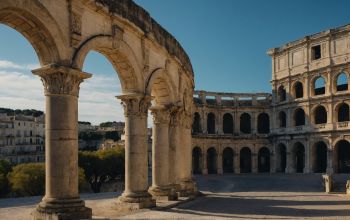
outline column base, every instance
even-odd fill
[[[142,192],[123,193],[122,196],[118,197],[116,204],[116,208],[121,211],[125,211],[136,210],[147,208],[151,208],[156,206],[156,202],[152,197],[146,190]]]
[[[181,180],[180,183],[180,188],[179,195],[182,197],[196,197],[198,193],[198,188],[197,190],[196,184],[193,180],[189,179],[191,180]]]
[[[88,220],[92,219],[92,211],[90,208],[86,207],[84,201],[78,198],[76,199],[48,199],[44,198],[42,202],[38,204],[35,210],[31,213],[32,217],[32,220],[61,220],[84,219],[88,219]]]

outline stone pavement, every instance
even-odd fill
[[[166,210],[145,210],[123,216],[117,216],[109,208],[117,195],[116,193],[91,194],[82,196],[86,201],[87,206],[92,208],[96,219],[107,219],[102,216],[108,217],[108,219],[350,219],[350,197],[343,194],[325,194],[322,187],[321,176],[317,174],[304,175],[296,174],[290,175],[268,174],[265,175],[252,174],[248,175],[217,175],[197,176],[198,187],[207,195]],[[28,219],[28,215],[35,205],[40,200],[39,196],[29,198],[0,200],[0,219],[19,219],[23,220]]]

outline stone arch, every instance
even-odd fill
[[[149,77],[146,81],[146,94],[151,96],[154,97],[156,105],[167,105],[174,102],[174,98],[175,96],[174,92],[175,90],[172,85],[166,74],[166,70],[161,68],[158,68],[151,73]]]
[[[320,95],[324,95],[326,92],[326,80],[324,76],[317,76],[312,79],[312,91],[314,96]]]
[[[195,134],[202,133],[201,124],[201,117],[199,113],[197,112],[194,113],[194,118],[192,128],[192,133]]]
[[[350,173],[350,144],[348,140],[339,140],[335,145],[335,153],[336,151],[335,158],[336,172],[339,173]]]
[[[278,115],[279,123],[279,127],[281,128],[285,128],[286,126],[287,116],[285,112],[284,111],[280,111]]]
[[[326,124],[327,122],[327,110],[325,106],[321,105],[319,105],[315,106],[312,110],[313,116],[313,122],[316,124]]]
[[[233,173],[234,171],[234,152],[232,148],[230,147],[225,147],[222,154],[222,162],[223,172],[226,173]]]
[[[349,73],[345,71],[342,71],[340,72],[334,76],[333,83],[333,85],[336,90],[336,92],[345,91],[349,90],[348,89],[348,87]]]
[[[202,151],[200,147],[197,146],[193,148],[192,153],[192,168],[193,174],[201,174],[202,172]]]
[[[68,49],[65,42],[62,34],[58,25],[43,5],[38,0],[2,0],[0,6],[0,23],[4,24],[16,30],[26,38],[35,50],[41,65],[56,64],[61,63],[64,51]],[[63,52],[59,52],[61,48]]]
[[[270,133],[270,119],[268,114],[266,113],[260,113],[258,116],[258,133],[261,134],[266,134]]]
[[[350,115],[349,104],[345,102],[340,102],[342,103],[338,103],[335,107],[335,110],[337,114],[337,122],[341,122],[350,121]]]
[[[285,85],[280,85],[278,88],[277,93],[279,103],[280,102],[282,102],[286,100],[286,90],[284,86]]]
[[[293,90],[294,96],[295,99],[302,98],[303,98],[304,94],[303,83],[299,81],[296,81],[293,86]]]
[[[233,126],[234,126],[233,122],[233,118],[231,114],[229,113],[225,113],[223,116],[223,133],[226,134],[233,134],[233,129],[234,131]]]
[[[305,125],[306,121],[305,112],[302,107],[301,109],[300,107],[296,109],[295,109],[293,114],[294,126],[301,126]]]
[[[242,147],[240,151],[240,173],[248,173],[252,172],[252,153],[249,147]]]
[[[277,154],[277,164],[276,168],[277,172],[286,172],[287,158],[287,148],[285,144],[283,143],[279,143],[277,146],[276,152]]]
[[[118,75],[122,87],[123,93],[144,92],[144,88],[150,83],[145,84],[144,79],[141,73],[141,68],[134,53],[132,49],[126,42],[122,41],[119,42],[118,49],[113,44],[114,41],[112,37],[108,35],[98,35],[93,37],[92,37],[85,41],[80,46],[76,51],[72,59],[72,67],[78,69],[82,69],[83,64],[87,55],[91,51],[96,51],[104,55],[112,64]],[[150,78],[147,80],[150,81]]]
[[[217,152],[215,148],[214,147],[210,147],[207,151],[207,164],[208,174],[216,174],[217,172]]]
[[[245,134],[250,134],[251,132],[251,118],[250,114],[246,113],[242,113],[244,114],[241,114],[240,119],[240,131]]]
[[[292,149],[292,161],[293,167],[297,173],[302,173],[304,172],[305,164],[305,149],[304,145],[300,142],[295,142]]]
[[[327,168],[327,156],[328,148],[327,144],[323,141],[317,141],[317,142],[313,144],[312,151],[312,169],[314,173],[325,173]]]
[[[215,114],[211,112],[207,115],[207,130],[208,134],[215,134],[216,132],[216,125]]]
[[[258,152],[258,172],[262,173],[269,172],[270,172],[270,152],[269,148],[265,147],[261,147]]]

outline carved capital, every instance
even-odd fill
[[[180,125],[180,120],[181,120],[180,116],[181,112],[181,107],[179,106],[172,106],[170,110],[170,126],[176,126]]]
[[[169,108],[165,107],[154,107],[150,108],[152,116],[153,116],[153,122],[156,124],[169,124],[170,122],[170,116],[171,112]]]
[[[70,95],[78,97],[79,95],[80,84],[86,79],[91,77],[92,75],[78,70],[67,67],[56,65],[49,65],[38,69],[33,70],[32,73],[41,77],[42,82],[44,86],[45,95]]]
[[[121,103],[124,109],[124,115],[127,116],[134,116],[147,117],[148,110],[151,105],[152,96],[146,96],[143,94],[124,94],[126,95],[121,95],[116,97],[122,101]]]

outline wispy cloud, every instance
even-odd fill
[[[0,60],[0,69],[11,69],[26,70],[30,70],[35,69],[40,67],[41,66],[37,63],[31,64],[18,64],[11,61],[5,60]]]

